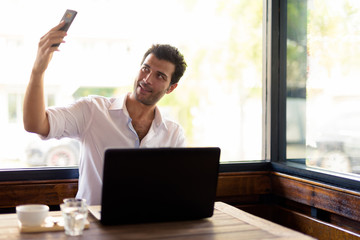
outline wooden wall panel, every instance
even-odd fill
[[[73,197],[76,195],[78,185],[77,184],[77,179],[72,180],[59,180],[37,181],[24,181],[4,182],[0,182],[0,208],[10,208],[22,204],[37,203],[49,205],[57,205],[61,203],[64,198]]]
[[[59,180],[25,181],[0,182],[0,208],[6,208],[15,207],[16,205],[28,203],[41,203],[49,205],[57,205],[62,202],[62,198],[75,197],[77,190],[77,179],[73,179],[71,180]],[[270,172],[253,172],[231,173],[222,173],[219,175],[217,196],[217,201],[222,201],[236,203],[253,203],[259,202],[262,195],[271,193],[270,176]]]
[[[272,208],[274,219],[273,217],[274,222],[298,231],[299,231],[316,238],[319,240],[334,240],[343,239],[352,240],[356,240],[360,239],[360,235],[346,230],[338,227],[334,225],[321,221],[315,219],[300,213],[274,205]]]
[[[271,189],[270,172],[242,172],[240,173],[221,173],[219,176],[218,181],[217,196],[219,197],[236,196],[269,194],[271,193]]]
[[[275,195],[316,208],[340,215],[356,221],[360,221],[360,208],[354,206],[360,206],[360,193],[355,192],[340,188],[295,177],[284,174],[273,172],[271,176],[272,193]]]

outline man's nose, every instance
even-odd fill
[[[151,82],[152,72],[150,72],[146,74],[143,79],[145,83],[146,83],[150,84]]]

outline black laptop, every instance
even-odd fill
[[[174,221],[191,220],[211,217],[213,213],[217,184],[220,154],[220,148],[145,148],[143,149],[109,149],[105,151],[101,210],[100,217],[101,223],[105,225]]]

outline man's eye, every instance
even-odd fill
[[[161,74],[158,74],[158,78],[163,79],[161,80],[166,80],[165,76]]]
[[[142,67],[141,71],[142,70],[144,72],[148,72],[149,70],[149,68],[147,67]]]

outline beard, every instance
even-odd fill
[[[135,81],[134,86],[134,91],[133,89],[134,95],[136,100],[141,103],[148,106],[155,105],[165,94],[168,89],[166,89],[162,91],[156,91],[148,84],[141,80],[137,80],[139,81]]]

